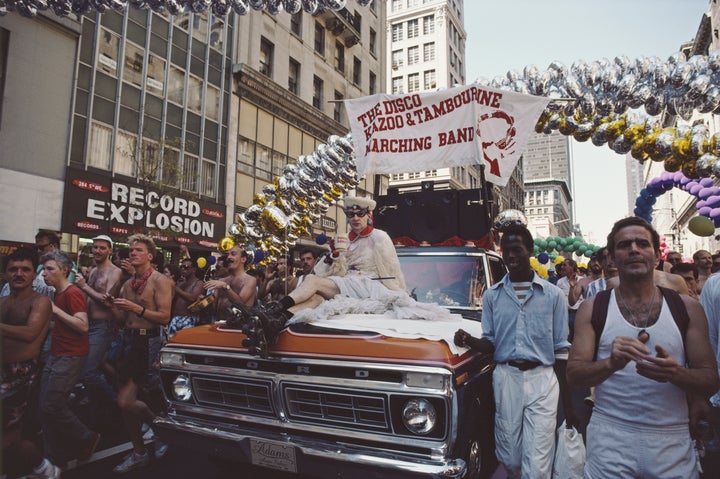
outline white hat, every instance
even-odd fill
[[[111,238],[109,236],[105,235],[99,235],[91,239],[94,241],[96,240],[100,240],[108,242],[110,246],[110,248],[113,248],[113,242]]]
[[[344,209],[366,209],[370,211],[376,207],[376,203],[373,199],[365,197],[349,196],[344,197]]]

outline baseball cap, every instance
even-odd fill
[[[110,248],[113,248],[113,242],[111,238],[109,236],[105,235],[99,235],[91,239],[94,241],[97,240],[102,240],[108,242],[110,246]]]

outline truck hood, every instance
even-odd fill
[[[456,364],[461,361],[467,350],[454,345],[452,339],[457,329],[463,329],[475,336],[481,336],[480,322],[463,319],[457,314],[451,321],[433,321],[414,319],[393,319],[377,314],[346,314],[327,319],[293,324],[281,332],[275,344],[270,349],[271,357],[333,358],[339,360],[378,362],[394,362],[428,364]],[[206,325],[179,331],[168,343],[167,348],[178,347],[207,350],[246,350],[241,343],[246,336],[239,330],[227,329],[223,321],[212,325]]]

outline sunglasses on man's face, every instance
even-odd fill
[[[361,211],[357,212],[351,211],[345,211],[345,214],[347,218],[352,218],[357,216],[359,218],[365,217],[367,214],[367,212]]]

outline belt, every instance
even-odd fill
[[[542,365],[542,363],[537,361],[521,360],[511,360],[501,364],[507,364],[518,369],[522,371],[530,370]]]
[[[143,329],[133,328],[122,330],[127,334],[134,336],[139,336],[154,337],[160,335],[160,328]]]

